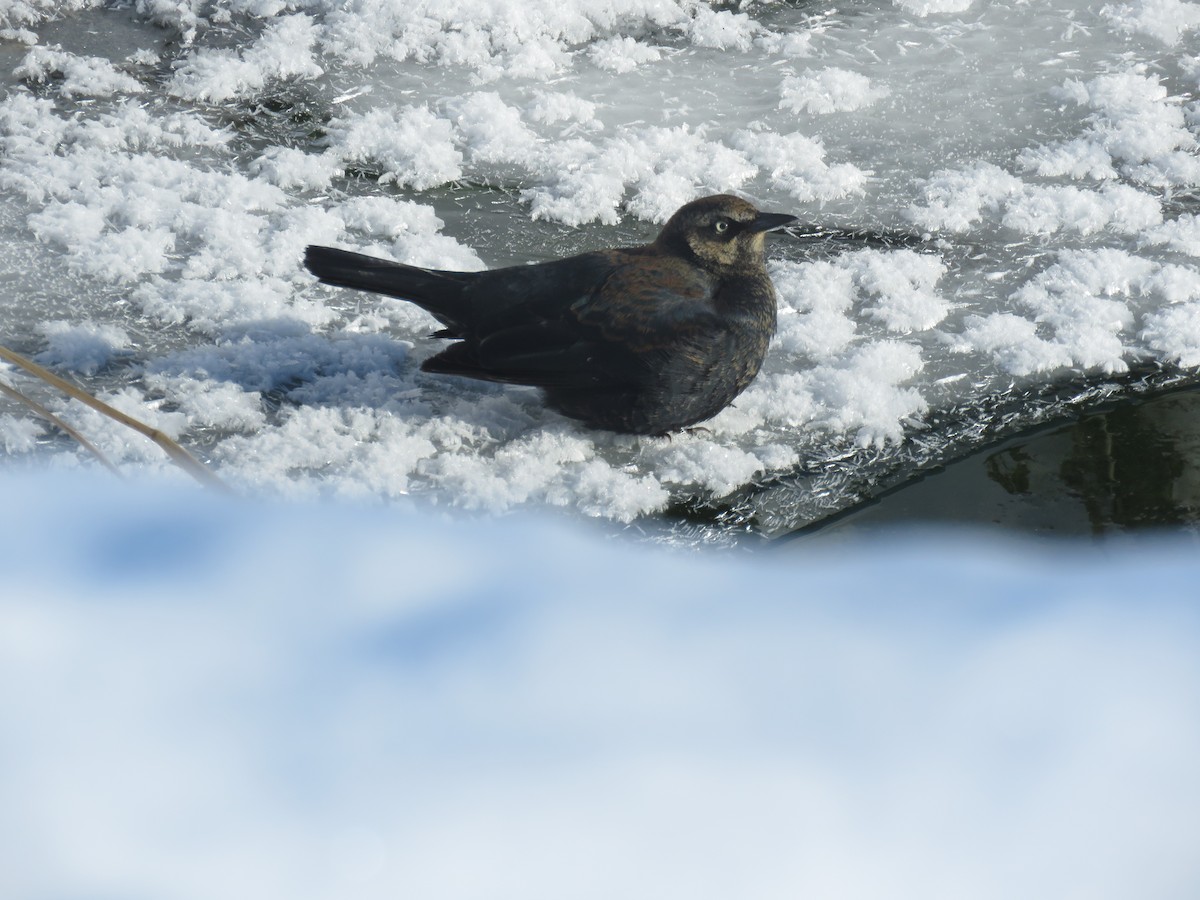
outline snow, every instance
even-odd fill
[[[1159,244],[1167,244],[1172,250],[1195,257],[1200,255],[1200,216],[1192,215],[1182,215],[1158,227],[1147,231],[1145,238],[1148,242]]]
[[[1054,264],[1029,281],[1012,299],[1035,314],[1035,323],[1053,336],[1047,340],[1035,333],[1034,323],[1006,312],[972,319],[964,336],[968,344],[994,355],[999,364],[1014,375],[1053,370],[1068,364],[1122,371],[1133,351],[1120,337],[1130,331],[1135,318],[1129,303],[1139,296],[1151,292],[1162,295],[1169,304],[1193,298],[1200,290],[1200,283],[1189,268],[1158,269],[1150,262],[1116,250],[1063,252]],[[1148,327],[1140,337],[1153,340],[1153,349],[1161,351],[1172,345],[1169,355],[1177,361],[1188,355],[1174,344],[1164,344],[1163,323],[1179,321],[1179,313],[1167,309],[1150,315]],[[1187,341],[1185,329],[1177,339]]]
[[[315,23],[306,15],[293,15],[275,19],[257,40],[241,53],[201,48],[179,65],[167,86],[168,94],[185,99],[214,103],[259,93],[272,80],[303,80],[317,78],[324,72],[313,58],[313,47],[317,38]]]
[[[848,163],[829,165],[825,158],[825,151],[819,142],[800,132],[784,134],[743,130],[733,134],[731,144],[752,163],[768,173],[773,183],[796,200],[808,203],[863,193],[870,173]]]
[[[589,56],[593,63],[603,69],[618,74],[625,74],[634,70],[641,64],[661,59],[661,49],[637,41],[629,36],[611,38],[595,42],[589,50]]]
[[[528,109],[531,119],[535,122],[546,125],[551,125],[566,121],[591,126],[596,124],[596,104],[578,96],[571,92],[559,92],[541,91],[536,93]]]
[[[887,95],[886,89],[873,87],[867,77],[859,73],[834,67],[816,71],[808,70],[798,75],[785,77],[781,84],[780,108],[799,113],[825,114],[858,110]]]
[[[108,60],[94,57],[88,58],[79,57],[55,47],[34,46],[13,72],[17,77],[44,84],[52,76],[62,76],[57,90],[65,97],[108,97],[118,93],[140,93],[143,89],[142,85],[132,77],[116,70]]]
[[[1187,126],[1184,112],[1176,98],[1170,96],[1157,77],[1144,74],[1139,66],[1123,72],[1105,75],[1085,83],[1074,81],[1063,84],[1061,96],[1093,110],[1083,139],[1108,154],[1116,168],[1136,183],[1160,187],[1195,183],[1200,174],[1200,161],[1195,157],[1196,137]]]
[[[971,7],[973,0],[893,0],[896,6],[905,11],[921,17],[932,15],[963,12]]]
[[[755,20],[743,13],[736,13],[729,10],[713,11],[701,5],[696,5],[688,29],[689,38],[696,46],[730,50],[746,51],[751,48],[754,36],[762,29]]]
[[[1170,307],[1147,316],[1142,336],[1150,346],[1168,358],[1186,366],[1200,365],[1200,304],[1190,303],[1175,307]]]
[[[44,433],[44,429],[39,422],[25,418],[20,418],[10,415],[0,416],[0,440],[3,444],[6,453],[13,454],[24,454],[34,450],[36,446],[36,439]]]
[[[819,261],[800,264],[786,261],[775,263],[769,270],[779,293],[780,305],[776,347],[781,351],[818,360],[832,359],[852,342],[858,327],[849,314],[857,296],[852,268],[843,259],[837,262]]]
[[[470,67],[482,81],[493,81],[503,78],[544,78],[556,75],[572,63],[570,46],[612,36],[618,24],[632,31],[653,28],[696,29],[698,42],[719,47],[738,45],[753,28],[753,21],[744,15],[715,13],[697,0],[615,0],[601,3],[540,0],[515,5],[498,0],[480,3],[463,0],[419,0],[401,5],[368,0],[345,6],[329,3],[323,48],[348,65],[370,66],[382,55],[398,60],[414,59],[422,63]]]
[[[423,190],[461,178],[463,155],[454,145],[452,126],[449,122],[436,116],[427,108],[414,106],[398,110],[382,107],[350,120],[333,120],[329,126],[330,144],[344,164],[349,162],[379,166],[381,181]]]
[[[1101,9],[1101,14],[1122,30],[1149,35],[1167,45],[1175,45],[1185,33],[1200,27],[1200,4],[1178,0],[1141,0],[1135,3],[1107,5]]]
[[[36,25],[56,15],[64,15],[74,11],[98,5],[101,0],[0,0],[0,26],[4,26],[5,31],[13,31],[17,34],[27,34],[32,33],[25,29],[13,29],[17,25]],[[23,40],[19,37],[7,39]]]
[[[1162,385],[1196,382],[1197,224],[1189,199],[1200,184],[1195,93],[1200,84],[1195,4],[1162,0],[1094,6],[1073,0],[1015,5],[901,0],[850,11],[771,3],[711,4],[693,0],[576,0],[305,3],[239,0],[211,7],[160,0],[101,10],[68,1],[0,4],[0,52],[11,62],[0,105],[0,270],[15,301],[3,314],[7,340],[81,376],[92,390],[177,417],[170,426],[247,493],[385,498],[495,513],[543,505],[628,523],[681,503],[741,498],[740,524],[754,526],[756,491],[814,459],[868,479],[965,451],[986,429],[963,412],[1051,384],[1104,382],[1110,396],[1150,369]],[[780,329],[758,382],[702,431],[667,443],[589,432],[543,409],[535,392],[422,375],[418,365],[438,348],[430,316],[404,302],[321,287],[300,266],[306,243],[329,244],[431,267],[471,271],[647,240],[682,202],[715,191],[739,191],[765,209],[798,213],[803,224],[870,231],[889,240],[839,244],[773,235],[767,243],[780,303]],[[33,449],[6,425],[8,452],[92,465],[63,441]],[[155,457],[120,450],[126,468]]]
[[[0,882],[7,897],[113,896],[314,900],[339,897],[527,898],[688,896],[957,898],[1187,896],[1197,882],[1200,625],[1191,599],[1200,570],[1192,544],[1033,544],[992,533],[916,532],[748,557],[650,552],[555,519],[452,521],[348,503],[276,506],[203,496],[175,481],[138,485],[9,469],[1,486],[11,514],[0,521],[0,720],[5,724],[0,825],[7,836]]]
[[[960,347],[990,354],[998,366],[1014,375],[1023,376],[1039,372],[1053,371],[1071,364],[1070,352],[1062,344],[1044,339],[1038,335],[1039,323],[1012,313],[994,313],[986,316],[972,316],[967,320]]]
[[[923,370],[919,347],[901,341],[877,341],[856,347],[833,362],[818,365],[804,372],[769,375],[750,387],[734,412],[727,410],[713,420],[713,427],[720,429],[727,420],[746,416],[761,417],[790,429],[806,427],[849,432],[859,446],[880,445],[900,438],[904,422],[925,411],[926,403],[916,390],[903,384]]]
[[[45,322],[39,329],[47,340],[48,348],[36,358],[44,366],[64,368],[85,375],[92,375],[110,363],[117,354],[129,348],[131,341],[129,334],[118,327],[86,321],[76,324],[60,320]]]

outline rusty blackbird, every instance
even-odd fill
[[[455,342],[422,363],[424,371],[542,388],[547,406],[591,427],[632,434],[663,435],[707,420],[728,405],[757,375],[776,325],[776,298],[764,261],[764,233],[795,221],[792,215],[760,213],[749,201],[730,195],[715,195],[685,204],[669,219],[654,242],[636,247],[596,251],[548,262],[476,272],[427,270],[328,247],[308,246],[304,263],[324,283],[371,291],[411,301],[430,312],[444,327],[432,335]]]

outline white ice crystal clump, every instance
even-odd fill
[[[778,261],[770,265],[771,277],[776,287],[779,303],[778,329],[774,347],[779,351],[820,361],[832,359],[854,340],[858,326],[850,314],[858,295],[853,271],[842,262],[821,261],[804,262]]]
[[[1185,367],[1200,367],[1200,303],[1193,302],[1164,308],[1146,316],[1140,336],[1153,349],[1168,359]],[[1199,279],[1200,273],[1195,273]]]
[[[216,104],[238,97],[259,93],[271,80],[312,79],[324,73],[313,53],[318,34],[317,23],[307,15],[297,14],[274,19],[255,42],[242,51],[217,50],[202,48],[187,56],[176,70],[167,87],[168,92],[176,97]]]
[[[989,355],[1002,370],[1018,376],[1027,376],[1034,373],[1049,371],[1070,365],[1072,358],[1068,348],[1059,343],[1044,339],[1038,334],[1039,326],[1034,320],[1011,313],[993,313],[988,315],[967,317],[959,348],[963,350],[975,350]]]
[[[686,30],[691,41],[698,46],[714,48],[722,50],[736,50],[745,51],[751,48],[753,40],[763,29],[756,21],[744,13],[736,13],[729,10],[713,10],[703,5],[698,4],[693,7],[691,20]]]
[[[1067,349],[1074,365],[1084,368],[1098,368],[1108,373],[1124,371],[1128,368],[1124,358],[1125,347],[1120,333],[1133,324],[1133,317],[1127,304],[1121,298],[1139,291],[1142,281],[1153,272],[1154,264],[1143,259],[1113,248],[1089,251],[1063,251],[1056,263],[1023,286],[1015,295],[1017,300],[1036,314],[1037,319],[1053,328],[1056,341]]]
[[[1087,82],[1069,81],[1059,91],[1061,98],[1093,110],[1084,136],[1066,142],[1030,149],[1021,154],[1019,161],[1025,168],[1046,176],[1070,175],[1074,177],[1112,178],[1117,172],[1136,183],[1160,189],[1200,183],[1200,161],[1196,154],[1197,140],[1187,126],[1185,113],[1177,99],[1169,97],[1166,88],[1155,78],[1136,71],[1124,71],[1100,76]]]
[[[742,130],[732,135],[731,146],[743,153],[748,160],[761,168],[775,186],[784,191],[800,202],[820,201],[861,193],[864,189],[870,173],[848,163],[830,165],[825,159],[825,150],[819,142],[799,132],[784,135],[770,132]]]
[[[889,332],[904,333],[927,330],[942,321],[950,310],[950,304],[934,289],[947,268],[938,256],[906,250],[890,251],[862,251],[847,258],[860,289],[873,300],[866,310],[868,316],[883,323]]]
[[[1200,4],[1183,0],[1136,0],[1132,3],[1110,4],[1101,8],[1100,13],[1120,30],[1130,33],[1142,33],[1155,38],[1166,45],[1175,45],[1184,34],[1200,27]]]
[[[327,189],[335,177],[343,173],[345,168],[345,160],[340,154],[332,150],[321,153],[308,153],[297,148],[274,146],[268,148],[250,164],[250,172],[264,178],[272,184],[284,189],[299,189],[315,191]]]
[[[118,93],[127,94],[141,93],[145,88],[137,79],[116,69],[109,60],[96,57],[81,57],[57,47],[33,46],[13,72],[16,76],[33,82],[44,83],[58,76],[57,89],[65,97],[108,97]]]
[[[923,205],[911,207],[910,214],[917,223],[929,228],[964,232],[981,222],[985,211],[998,209],[1002,201],[1022,190],[1022,182],[1016,177],[991,163],[982,163],[966,170],[944,170],[937,173],[927,181],[924,190]]]
[[[779,469],[796,464],[799,455],[794,450],[776,445],[749,449],[743,449],[705,440],[682,437],[678,440],[658,445],[643,453],[643,457],[651,464],[659,479],[668,484],[689,485],[700,485],[715,496],[723,496],[752,481],[755,477],[769,469]]]
[[[29,453],[36,448],[37,438],[45,433],[45,429],[40,422],[29,418],[24,418],[6,414],[0,416],[0,446],[9,455]]]
[[[463,155],[456,146],[455,130],[449,121],[436,115],[424,106],[410,106],[398,110],[379,106],[361,115],[331,121],[328,127],[331,150],[344,161],[381,167],[383,181],[425,190],[462,177]]]
[[[212,282],[205,278],[189,278],[180,280],[152,279],[136,288],[131,295],[145,314],[164,324],[186,324],[200,334],[218,335],[243,323],[286,317],[316,326],[329,323],[335,315],[330,311],[310,302],[293,302],[293,290],[287,281],[267,278],[230,280],[226,282]]]
[[[925,227],[963,232],[982,222],[986,216],[996,217],[1003,226],[1027,234],[1047,234],[1062,230],[1086,235],[1106,230],[1126,234],[1141,234],[1162,223],[1161,203],[1152,193],[1137,189],[1141,185],[1155,190],[1200,183],[1200,161],[1195,154],[1197,140],[1188,129],[1184,112],[1156,79],[1130,70],[1083,81],[1069,81],[1058,91],[1062,98],[1094,110],[1081,137],[1025,149],[1017,157],[1018,166],[1037,175],[1103,182],[1100,187],[1029,184],[992,163],[980,163],[970,168],[938,172],[926,183],[923,201],[909,211],[915,221]],[[1108,183],[1121,176],[1134,184]]]
[[[266,427],[267,423],[260,391],[247,390],[236,384],[207,378],[151,374],[146,376],[146,384],[152,390],[159,391],[186,416],[191,427],[219,428],[233,431],[254,432]]]
[[[15,26],[35,26],[51,18],[68,15],[73,12],[102,5],[103,0],[0,0],[0,30],[29,33]]]
[[[743,154],[718,142],[708,140],[685,126],[666,128],[649,126],[625,131],[596,145],[592,141],[574,140],[561,142],[545,147],[538,165],[546,184],[523,191],[522,198],[530,204],[533,217],[552,219],[575,225],[597,219],[612,225],[617,220],[616,209],[623,205],[633,216],[662,223],[681,205],[705,193],[736,188],[750,179],[758,170]]]
[[[662,54],[659,48],[638,41],[630,36],[609,38],[595,43],[588,49],[588,56],[597,67],[618,74],[627,74],[642,64],[659,60]]]
[[[1135,320],[1127,301],[1149,290],[1157,267],[1152,262],[1116,249],[1061,251],[1055,263],[1028,281],[1012,296],[1015,301],[1034,315],[1027,323],[1011,313],[993,313],[986,316],[969,318],[963,337],[966,346],[991,354],[998,365],[1017,376],[1068,366],[1113,373],[1126,371],[1127,333]],[[1049,337],[1037,334],[1044,329]]]
[[[828,164],[821,144],[798,132],[782,135],[767,131],[738,130],[725,141],[711,139],[685,126],[673,128],[647,126],[621,129],[616,135],[597,141],[578,139],[542,144],[533,164],[540,185],[523,190],[522,198],[529,203],[534,219],[551,219],[575,226],[594,220],[614,225],[620,208],[639,218],[662,223],[681,205],[704,194],[737,190],[758,174],[764,174],[775,186],[801,201],[821,201],[861,193],[870,174],[850,164]]]
[[[468,271],[482,268],[483,264],[475,253],[447,236],[439,233],[444,224],[431,207],[411,201],[387,197],[366,196],[349,199],[339,207],[338,212],[346,228],[371,237],[391,241],[395,256],[411,264],[434,268]]]
[[[856,347],[838,360],[818,365],[806,371],[761,376],[736,403],[739,412],[747,412],[786,428],[819,429],[836,433],[849,432],[859,446],[879,446],[902,439],[906,425],[927,410],[928,405],[917,388],[903,386],[925,368],[920,349],[910,343],[882,340]]]
[[[1137,234],[1162,222],[1161,203],[1153,195],[1125,184],[1104,184],[1096,190],[1068,185],[1032,185],[990,163],[985,163],[968,170],[943,171],[935,174],[926,184],[922,204],[913,206],[909,212],[916,223],[931,229],[965,232],[990,218],[1007,228],[1026,234],[1048,234],[1060,231],[1071,231],[1085,235],[1104,230],[1128,234]]]
[[[1186,214],[1163,224],[1157,228],[1149,229],[1144,235],[1145,240],[1152,244],[1165,244],[1169,249],[1195,257],[1200,257],[1200,215]]]
[[[680,206],[701,194],[738,188],[758,171],[742,154],[716,141],[711,141],[683,126],[676,128],[647,128],[618,139],[608,150],[618,159],[624,160],[625,172],[629,174],[633,194],[626,202],[626,208],[637,217],[660,223],[666,221]]]
[[[596,104],[568,91],[537,91],[528,109],[529,116],[534,122],[546,125],[552,125],[564,122],[575,123],[587,126],[596,124]]]
[[[858,331],[851,312],[856,306],[864,319],[881,324],[888,332],[904,334],[931,329],[945,318],[951,306],[935,287],[947,268],[938,256],[906,250],[887,251],[865,250],[843,255],[835,260],[800,263],[781,261],[770,265],[779,296],[780,316],[777,346],[784,350],[817,359],[832,359],[850,344]]]
[[[88,376],[93,375],[108,364],[116,355],[130,347],[131,339],[126,331],[116,326],[88,321],[74,324],[61,320],[53,320],[41,324],[38,329],[47,340],[48,348],[37,356],[37,361],[52,368],[66,369]]]
[[[781,97],[778,107],[796,112],[806,112],[819,115],[857,110],[870,105],[888,94],[887,88],[873,86],[869,78],[859,73],[835,67],[831,67],[817,71],[810,70],[800,74],[785,77],[781,84]]]
[[[1018,156],[1018,164],[1024,169],[1046,177],[1068,177],[1074,179],[1108,180],[1117,178],[1118,174],[1112,157],[1100,142],[1086,138],[1076,138],[1066,141],[1024,149]]]
[[[1108,248],[1059,252],[1056,262],[1029,280],[1011,298],[1033,316],[1029,319],[1007,311],[967,317],[957,349],[985,352],[1002,370],[1021,377],[1067,367],[1119,373],[1128,369],[1128,358],[1139,350],[1135,337],[1164,358],[1190,367],[1196,360],[1195,301],[1200,298],[1200,271],[1184,265],[1160,264],[1120,250]],[[1133,332],[1139,309],[1149,306],[1139,331]]]
[[[123,423],[80,403],[73,402],[68,404],[57,404],[53,410],[66,422],[88,438],[107,458],[116,463],[129,463],[151,471],[163,471],[169,469],[171,465],[158,446]],[[138,388],[127,387],[113,392],[102,392],[96,395],[100,400],[119,411],[161,432],[173,440],[178,440],[188,427],[188,417],[180,411],[165,410],[161,399],[147,399]]]
[[[558,73],[571,64],[570,47],[619,36],[616,26],[688,30],[695,15],[704,18],[713,11],[696,0],[621,0],[617,3],[583,4],[533,0],[521,4],[469,2],[465,0],[416,0],[403,4],[367,1],[333,9],[325,15],[324,49],[353,65],[369,66],[380,55],[467,68],[484,80],[507,78],[544,78]],[[707,28],[701,23],[697,40],[728,35],[730,40],[748,27],[734,23],[722,30],[723,20]]]
[[[934,15],[963,12],[971,7],[973,0],[893,0],[894,4],[899,8],[912,14],[922,17]]]
[[[778,334],[768,361],[769,370],[728,410],[713,420],[714,428],[737,431],[753,423],[850,433],[861,447],[902,440],[905,428],[928,408],[920,389],[906,385],[926,368],[919,345],[890,339],[886,334],[928,332],[944,320],[951,306],[936,288],[946,268],[938,256],[906,250],[862,250],[830,259],[805,262],[777,261],[770,265],[780,305]]]
[[[305,243],[335,243],[349,225],[334,213],[301,204],[293,207],[286,193],[263,178],[252,178],[226,166],[199,166],[176,156],[206,150],[225,162],[227,134],[204,125],[197,117],[176,113],[152,121],[144,109],[128,106],[88,119],[63,116],[51,102],[16,93],[0,104],[0,151],[5,155],[0,184],[41,205],[26,218],[31,232],[61,250],[69,267],[100,281],[134,285],[129,294],[143,312],[164,323],[187,324],[199,333],[216,334],[249,322],[288,317],[314,326],[328,323],[336,314],[318,299],[297,294],[289,280],[298,274]],[[478,258],[438,232],[441,221],[412,211],[416,205],[396,204],[388,208],[395,221],[387,236],[405,257],[420,264],[478,268]],[[266,156],[257,171],[265,175],[272,165],[303,166],[296,157]],[[354,225],[364,225],[362,206],[348,205]],[[275,180],[285,181],[282,168],[274,168]],[[451,126],[442,119],[433,119],[450,133]]]
[[[1068,186],[1027,186],[1006,200],[1002,223],[1007,227],[1026,234],[1046,234],[1061,230],[1070,230],[1085,235],[1106,229],[1124,234],[1137,234],[1162,222],[1161,203],[1152,195],[1128,185],[1111,184],[1094,191]]]
[[[495,92],[479,92],[451,103],[451,121],[467,148],[471,162],[478,165],[507,164],[514,165],[529,159],[535,151],[538,140],[533,132],[523,121],[519,110],[506,104]]]

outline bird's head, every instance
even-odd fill
[[[764,241],[766,232],[788,225],[797,219],[791,215],[759,212],[750,202],[732,195],[714,195],[689,202],[676,211],[664,226],[656,242],[665,251],[689,257],[704,267],[719,274],[760,269],[764,264]]]

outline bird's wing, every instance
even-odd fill
[[[470,288],[475,301],[476,327],[466,340],[448,347],[422,365],[426,371],[460,375],[500,382],[564,388],[624,388],[640,385],[653,369],[658,353],[685,344],[697,335],[720,326],[711,301],[711,284],[705,276],[681,260],[618,251],[604,251],[551,263],[489,272]]]
[[[459,375],[505,383],[564,388],[628,387],[639,383],[644,374],[645,360],[621,346],[602,339],[591,329],[584,331],[561,322],[538,321],[516,325],[490,334],[476,341],[459,341],[447,347],[422,365],[424,371]]]
[[[572,304],[571,311],[580,323],[593,327],[608,341],[623,345],[636,352],[648,352],[676,347],[703,333],[718,329],[722,323],[712,302],[716,284],[705,272],[679,258],[645,255],[633,259],[627,264],[616,267],[596,291]]]
[[[620,263],[621,256],[615,251],[600,251],[532,265],[516,266],[480,272],[476,281],[466,291],[471,311],[471,333],[480,336],[500,332],[515,325],[547,322],[570,317],[567,312],[573,303],[594,293]]]

